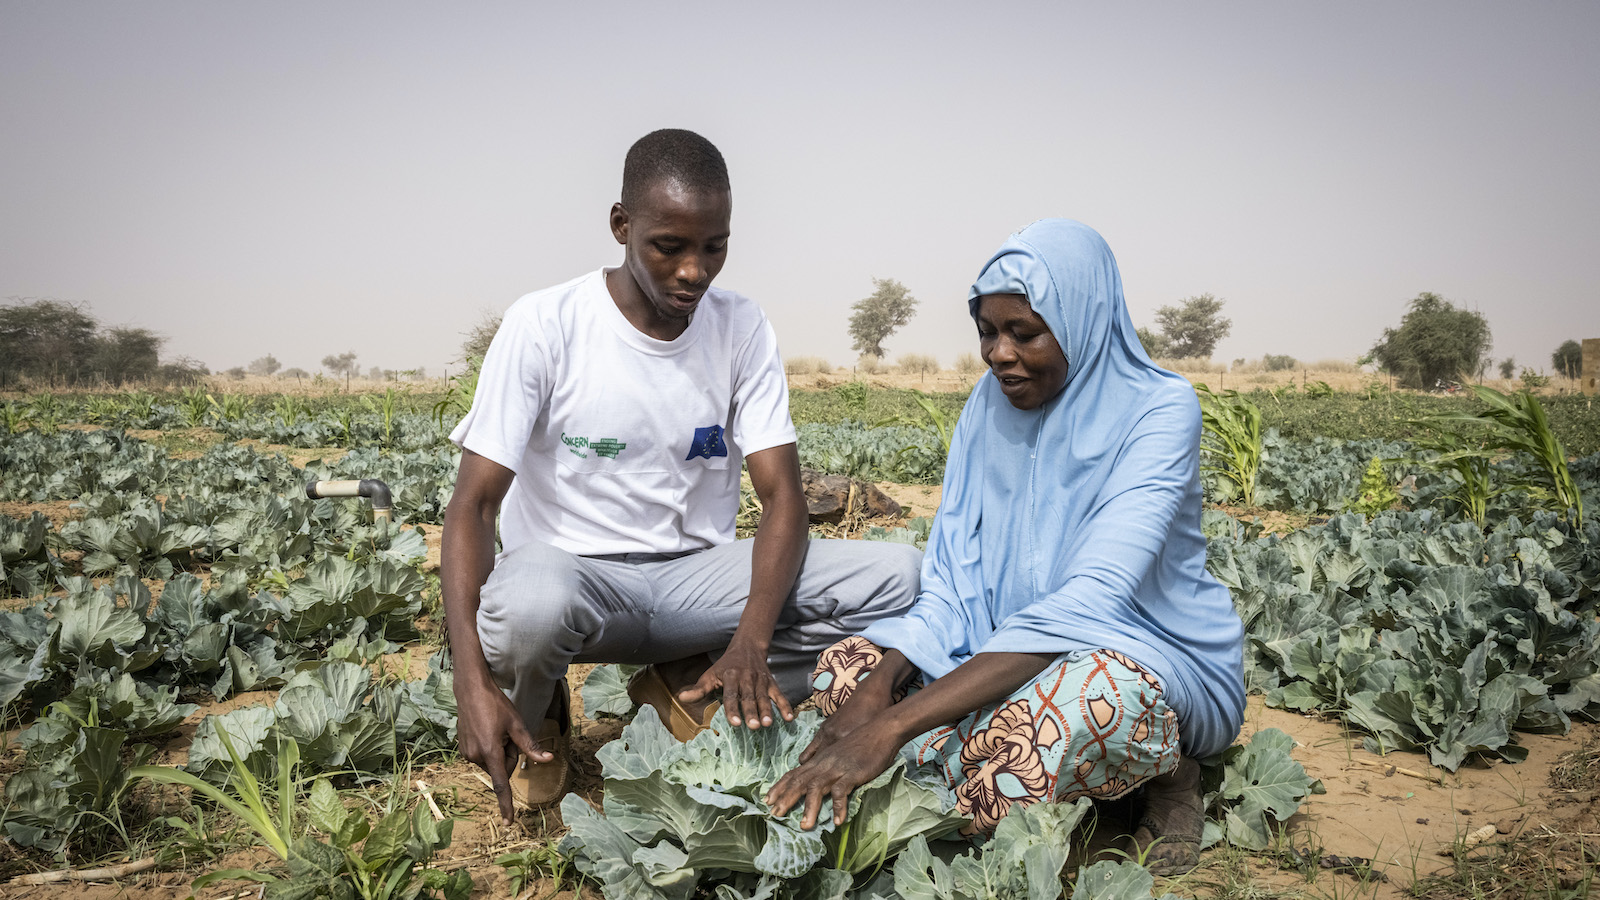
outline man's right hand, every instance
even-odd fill
[[[443,533],[441,576],[444,608],[454,666],[454,689],[458,710],[458,744],[461,754],[487,772],[496,793],[503,822],[510,826],[515,812],[509,777],[519,758],[547,762],[553,755],[538,748],[518,714],[489,673],[477,631],[476,616],[480,603],[480,590],[494,569],[495,525],[501,503],[515,476],[511,470],[464,448],[456,487],[445,513],[449,526]]]
[[[472,684],[472,679],[457,679],[454,690],[458,708],[457,738],[462,755],[485,770],[489,776],[497,798],[503,824],[510,827],[514,818],[514,803],[509,777],[521,757],[539,763],[550,762],[554,754],[538,746],[507,697],[493,685]]]

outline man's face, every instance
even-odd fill
[[[725,263],[730,230],[731,196],[728,191],[693,191],[674,180],[664,179],[650,185],[634,208],[625,208],[619,203],[612,208],[611,223],[615,238],[626,247],[624,265],[656,316],[664,320],[686,320],[696,310],[699,301]]]
[[[1052,399],[1065,387],[1069,362],[1045,321],[1033,310],[1024,296],[1013,294],[993,294],[980,297],[977,320],[982,357],[1000,384],[1003,392],[1015,408],[1027,410],[1035,409]]]

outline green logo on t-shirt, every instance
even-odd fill
[[[627,445],[614,438],[605,438],[592,441],[584,437],[571,437],[563,432],[561,439],[571,452],[580,457],[587,458],[588,454],[583,452],[580,448],[586,448],[594,451],[595,455],[606,458],[616,459],[621,451],[625,449]]]

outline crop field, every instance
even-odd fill
[[[0,782],[0,897],[377,897],[854,898],[1329,897],[1586,896],[1600,872],[1600,618],[1600,416],[1589,397],[1479,392],[1448,396],[1365,390],[1201,390],[1210,569],[1230,589],[1247,627],[1246,675],[1252,698],[1241,742],[1207,766],[1208,849],[1194,874],[1156,881],[1117,855],[1127,807],[1044,804],[1012,817],[984,849],[937,840],[954,822],[942,786],[901,765],[858,793],[845,828],[803,832],[754,804],[818,725],[809,711],[792,728],[704,735],[687,745],[671,744],[651,712],[632,714],[616,667],[575,668],[575,791],[557,808],[522,812],[513,828],[501,828],[490,790],[454,751],[455,712],[438,577],[439,543],[458,458],[444,433],[461,411],[460,393],[248,394],[201,388],[181,393],[0,396]],[[844,380],[791,392],[803,466],[876,482],[924,512],[936,505],[949,434],[966,396],[959,385],[889,387]],[[393,490],[394,522],[375,521],[365,500],[307,500],[309,479],[381,478]],[[921,543],[929,521],[854,518],[828,534]]]

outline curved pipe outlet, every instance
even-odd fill
[[[371,500],[375,520],[390,520],[392,516],[392,501],[390,488],[384,481],[374,479],[318,481],[307,482],[306,494],[309,499],[363,497]]]

